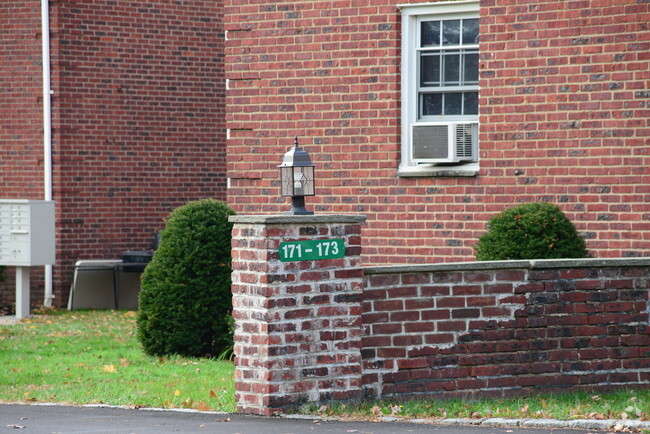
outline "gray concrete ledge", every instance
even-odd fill
[[[444,263],[420,265],[371,266],[364,267],[364,273],[367,275],[378,274],[393,274],[439,272],[450,271],[472,271],[489,270],[512,269],[533,269],[537,270],[544,269],[569,268],[589,268],[596,267],[600,268],[617,267],[650,267],[650,257],[646,258],[611,258],[563,259],[496,261],[487,261]]]
[[[575,259],[559,259],[537,260],[531,260],[531,269],[569,268],[592,267],[637,267],[650,266],[650,257],[645,257],[641,258],[597,258]]]
[[[397,172],[397,176],[403,178],[430,177],[475,177],[479,175],[479,166],[475,163],[454,166],[431,166],[427,165],[409,166],[400,166]]]
[[[444,263],[415,265],[376,266],[363,267],[365,274],[393,274],[416,273],[454,271],[488,270],[501,269],[511,269],[516,268],[525,269],[530,268],[530,261],[499,261],[467,262]]]
[[[615,420],[611,419],[605,420],[586,419],[570,420],[540,419],[522,419],[488,418],[475,419],[461,418],[439,419],[411,419],[399,417],[380,417],[378,421],[387,422],[408,422],[418,424],[452,425],[471,426],[500,427],[518,427],[548,429],[550,430],[564,428],[594,430],[605,430],[616,429],[617,431],[632,430],[636,432],[640,430],[650,430],[650,421],[628,420]]]
[[[315,214],[313,215],[237,215],[229,217],[229,222],[237,224],[319,224],[336,223],[355,224],[364,222],[366,219],[366,215],[348,215],[326,214]]]

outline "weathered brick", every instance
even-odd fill
[[[561,2],[544,4],[544,14],[532,14],[526,5],[481,5],[481,158],[476,178],[395,178],[401,140],[399,129],[399,86],[394,85],[400,59],[398,16],[391,1],[364,15],[349,0],[341,1],[332,15],[322,16],[311,2],[279,2],[287,11],[318,14],[321,21],[312,25],[316,47],[294,40],[292,22],[279,29],[274,12],[242,4],[231,5],[225,17],[233,32],[226,50],[227,77],[235,82],[228,92],[230,137],[228,167],[231,178],[230,200],[240,212],[273,213],[283,209],[285,202],[272,199],[277,183],[277,148],[285,149],[280,132],[296,130],[318,164],[321,194],[308,200],[319,213],[369,213],[361,244],[366,265],[473,260],[472,246],[491,216],[516,203],[540,200],[558,203],[586,238],[590,253],[596,257],[639,256],[649,249],[650,206],[645,199],[647,167],[641,156],[644,144],[636,124],[644,120],[642,94],[628,89],[642,87],[635,53],[644,48],[612,42],[623,22],[629,40],[641,38],[649,5],[627,0],[626,6],[636,8],[632,18],[615,14],[603,5],[590,5],[589,16],[605,17],[616,25],[600,29],[599,40],[579,35],[581,26],[592,26],[587,17],[579,24],[557,18]],[[461,359],[475,367],[496,367],[506,381],[494,394],[560,389],[566,385],[605,387],[609,380],[639,381],[639,376],[563,375],[552,372],[557,366],[610,372],[650,352],[640,339],[628,352],[602,345],[644,332],[627,325],[647,323],[647,298],[617,298],[621,284],[633,291],[649,287],[642,274],[625,274],[622,268],[543,269],[541,261],[531,269],[406,273],[404,284],[397,273],[369,276],[363,298],[365,343],[373,343],[375,327],[388,326],[378,345],[399,338],[405,346],[412,342],[405,329],[429,322],[439,333],[423,333],[422,356],[429,352],[432,367],[444,356],[451,365]],[[408,368],[403,372],[398,371],[372,376],[365,393],[438,393],[474,395],[471,383],[470,372]],[[388,364],[410,359],[414,349],[370,347],[363,353]],[[371,48],[352,52],[331,32],[317,33],[326,28],[334,29],[333,20],[351,19],[345,33],[354,36],[356,45]],[[482,317],[453,321],[453,309],[479,309]],[[370,33],[359,27],[365,15],[387,26]],[[311,56],[326,49],[327,62],[313,69]],[[264,58],[274,46],[282,46],[286,59]],[[474,284],[486,284],[486,295],[472,294]],[[549,50],[539,44],[554,40],[561,48]],[[614,153],[616,149],[628,149],[635,159]],[[379,56],[374,50],[381,41],[389,45]],[[585,7],[577,5],[570,13],[578,17]],[[451,293],[453,287],[465,287],[466,294]],[[364,69],[345,64],[352,61],[364,64]],[[360,82],[350,86],[345,81],[351,77]],[[330,96],[347,94],[345,102]],[[452,380],[441,375],[465,375]],[[576,287],[581,293],[571,300]],[[246,32],[234,31],[246,25]],[[388,323],[388,319],[409,321]]]

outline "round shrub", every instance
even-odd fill
[[[231,251],[231,236],[232,224],[228,222],[228,217],[236,213],[225,204],[215,200],[207,199],[189,203],[173,211],[169,216],[158,247],[142,276],[137,323],[139,340],[147,354],[158,356],[177,354],[187,356],[214,356],[232,344]]]
[[[476,259],[480,261],[495,260],[541,259],[566,258],[583,258],[588,256],[585,241],[577,232],[575,227],[556,205],[543,202],[536,202],[522,205],[507,209],[491,219],[487,225],[487,233],[480,237],[475,247]]]

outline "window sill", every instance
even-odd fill
[[[478,163],[471,163],[457,166],[437,166],[429,165],[407,166],[400,166],[397,173],[398,177],[410,178],[415,177],[476,177],[479,173],[479,168]]]

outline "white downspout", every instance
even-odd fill
[[[51,90],[50,67],[50,31],[49,8],[49,0],[41,0],[42,40],[43,87],[44,150],[44,174],[45,200],[52,200],[52,154],[51,121]],[[52,265],[45,265],[45,286],[44,307],[51,307],[53,298],[53,278]]]

